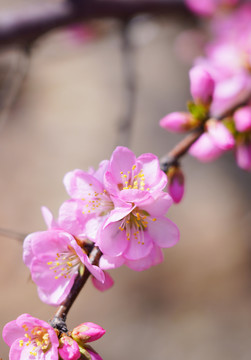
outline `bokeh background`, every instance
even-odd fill
[[[251,314],[251,246],[250,175],[238,169],[231,153],[211,164],[201,164],[188,156],[182,161],[186,177],[186,195],[181,204],[172,207],[168,216],[180,227],[181,239],[178,245],[165,251],[165,262],[140,274],[124,267],[114,271],[115,287],[106,293],[100,293],[89,284],[84,288],[68,316],[69,328],[86,321],[96,322],[107,330],[107,334],[94,345],[104,360],[149,359],[202,360],[250,360]],[[88,42],[75,37],[70,29],[50,33],[37,42],[28,61],[15,48],[0,53],[0,79],[2,112],[0,134],[0,228],[23,234],[46,229],[39,209],[43,205],[49,206],[56,217],[59,205],[68,198],[61,181],[65,173],[76,168],[87,170],[89,166],[97,167],[100,161],[110,156],[115,147],[125,139],[119,128],[128,109],[123,63],[120,24],[114,21],[96,24],[98,36]],[[158,125],[159,119],[170,111],[185,110],[185,104],[189,97],[188,64],[183,63],[175,51],[177,37],[185,30],[194,26],[193,22],[183,17],[158,19],[142,17],[135,20],[130,29],[134,59],[133,63],[137,85],[132,130],[128,145],[137,155],[146,152],[152,152],[161,157],[183,137],[165,132]],[[30,279],[28,270],[22,262],[22,241],[0,235],[0,285],[0,327],[25,312],[47,321],[53,316],[55,309],[40,302],[35,286]],[[11,104],[18,80],[25,68],[27,73],[17,98]],[[20,5],[20,1],[0,0],[0,11]],[[0,338],[0,357],[7,360],[9,349]],[[32,1],[21,4],[29,7]]]

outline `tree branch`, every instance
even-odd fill
[[[84,20],[112,18],[120,20],[125,20],[142,13],[147,13],[159,15],[187,14],[191,14],[181,0],[99,0],[74,0],[76,1],[54,2],[50,2],[41,4],[17,11],[1,12],[0,19],[0,47],[4,47],[12,45],[21,45],[33,42],[37,38],[54,29],[61,27],[70,25]]]

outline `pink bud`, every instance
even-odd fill
[[[247,144],[241,144],[236,146],[236,160],[238,165],[241,169],[249,171],[250,169],[251,171],[251,143]]]
[[[217,159],[224,151],[218,147],[217,147],[213,141],[211,136],[206,132],[207,133],[202,134],[198,140],[191,146],[189,150],[189,154],[195,157],[201,161],[204,162],[208,162]]]
[[[78,342],[81,346],[87,342],[91,342],[96,340],[100,338],[104,335],[106,331],[103,328],[96,324],[89,322],[87,322],[80,325],[73,329],[72,334],[72,338]]]
[[[211,103],[213,95],[215,83],[212,77],[211,76],[203,67],[199,66],[195,66],[189,71],[190,83],[190,90],[193,97],[196,102],[200,102],[206,105]]]
[[[188,113],[182,112],[172,112],[160,120],[160,126],[165,129],[172,132],[184,132],[190,129],[191,117],[192,116]]]
[[[235,143],[234,137],[226,127],[225,125],[220,122],[213,119],[210,119],[207,123],[207,130],[212,139],[216,146],[223,150],[229,150],[233,148]]]
[[[62,358],[64,360],[77,360],[80,358],[81,354],[79,350],[79,347],[76,341],[75,341],[71,338],[65,335],[59,339],[59,346],[58,351],[61,359]]]
[[[246,106],[237,110],[234,114],[234,120],[236,128],[239,132],[243,132],[251,130],[251,106]]]
[[[169,193],[175,203],[179,203],[182,199],[184,194],[184,177],[183,173],[179,168],[175,167],[176,168],[171,169],[170,176],[168,171],[169,185]]]

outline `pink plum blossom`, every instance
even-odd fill
[[[24,242],[23,249],[23,261],[27,265],[31,272],[32,279],[38,287],[38,293],[41,300],[48,304],[56,306],[61,304],[65,299],[69,293],[76,277],[80,271],[86,267],[97,280],[104,282],[105,279],[103,271],[99,267],[92,265],[86,253],[78,244],[74,237],[70,234],[61,230],[51,230],[33,233],[27,236]]]
[[[90,243],[89,239],[86,236],[83,229],[84,229],[89,218],[89,216],[82,222],[82,211],[80,215],[80,202],[72,200],[68,200],[61,205],[59,212],[59,216],[57,221],[54,219],[52,214],[48,208],[42,206],[42,213],[45,221],[49,229],[52,230],[71,231],[71,234],[75,239],[80,247],[86,243]],[[100,282],[97,277],[91,276],[92,284],[100,291],[104,291],[109,289],[113,286],[114,282],[110,275],[104,272],[104,276]],[[90,221],[89,225],[91,228],[92,221]]]
[[[64,360],[78,360],[81,356],[77,342],[73,340],[73,339],[66,335],[64,335],[60,338],[59,343],[59,349],[58,351],[61,359]]]
[[[176,244],[179,239],[179,231],[175,224],[165,217],[166,212],[172,204],[172,200],[170,196],[162,191],[167,182],[167,177],[160,169],[157,157],[152,154],[144,154],[137,158],[132,151],[124,147],[117,147],[113,153],[105,176],[105,185],[107,190],[114,198],[114,202],[115,208],[111,212],[101,229],[97,240],[97,244],[105,255],[112,257],[119,257],[123,256],[126,260],[138,260],[147,257],[153,249],[155,244],[160,247],[170,247]]]
[[[33,317],[28,314],[23,314],[17,318],[17,319],[6,324],[3,329],[3,339],[10,348],[9,359],[12,360],[23,360],[21,359],[30,360],[40,359],[49,360],[58,360],[58,348],[59,344],[58,337],[55,331],[48,323]]]

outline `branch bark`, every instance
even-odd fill
[[[76,1],[50,2],[41,4],[17,11],[1,12],[0,19],[0,47],[4,47],[14,45],[24,45],[32,42],[41,36],[50,31],[57,28],[70,25],[85,20],[112,18],[120,20],[125,20],[142,13],[161,15],[186,14],[191,14],[184,4],[182,0],[98,0],[74,0]]]

